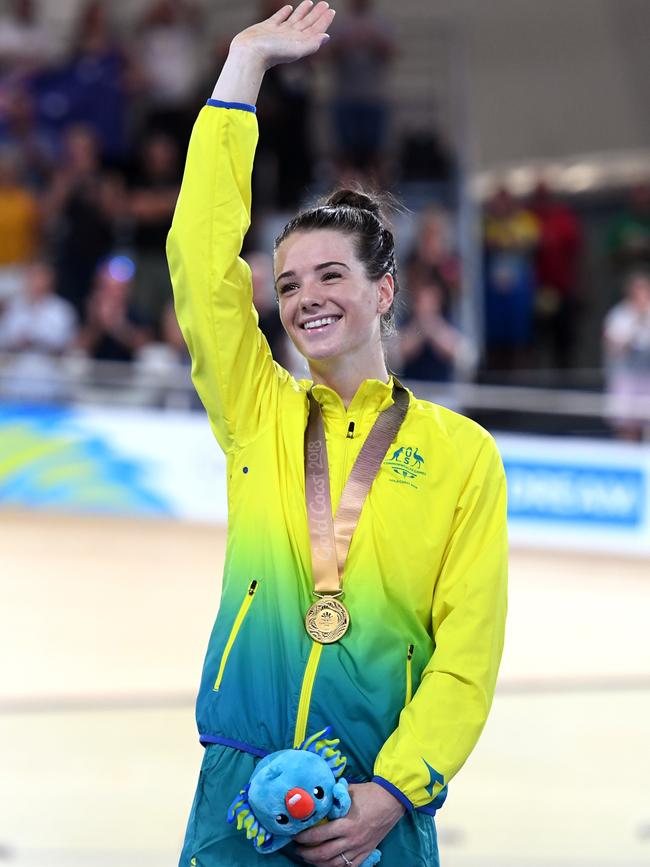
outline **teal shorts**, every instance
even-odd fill
[[[247,783],[258,759],[248,753],[219,745],[208,745],[205,750],[196,792],[190,815],[179,867],[287,867],[291,864],[305,864],[298,856],[292,855],[290,846],[269,855],[258,854],[249,840],[233,825],[227,823],[227,810],[235,796]],[[433,817],[421,813],[411,812],[404,816],[378,846],[382,853],[381,867],[440,867],[436,831]]]

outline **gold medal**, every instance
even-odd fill
[[[345,635],[350,625],[350,615],[340,600],[345,565],[353,533],[358,522],[364,502],[389,447],[395,438],[409,407],[409,393],[394,379],[393,386],[393,403],[380,414],[362,446],[342,492],[335,518],[332,513],[326,440],[321,409],[310,389],[309,394],[309,412],[304,445],[305,471],[305,492],[312,558],[314,594],[319,598],[309,608],[305,617],[305,628],[311,639],[323,645],[335,643]]]
[[[324,596],[312,604],[308,610],[305,619],[306,631],[313,640],[322,644],[329,644],[337,642],[348,630],[350,623],[349,613],[343,604],[337,598],[330,596]]]

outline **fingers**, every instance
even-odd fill
[[[346,832],[347,827],[342,820],[334,820],[321,825],[314,826],[296,835],[296,841],[302,845],[312,846],[320,844],[333,839],[339,838],[341,834]]]
[[[304,33],[308,36],[320,39],[322,45],[329,40],[330,36],[327,32],[335,16],[335,11],[331,9],[327,9]]]
[[[293,11],[293,7],[290,5],[285,5],[272,15],[268,20],[277,23],[282,23],[288,19],[291,15]]]
[[[319,30],[323,33],[331,23],[335,14],[335,10],[331,8],[325,0],[321,0],[313,8],[303,19],[301,25],[301,29],[314,31]]]
[[[363,863],[364,857],[362,856],[354,856],[349,850],[343,853],[352,867],[359,867]],[[339,853],[336,857],[325,862],[318,867],[342,867],[345,863]]]
[[[344,863],[340,853],[345,853],[346,858],[356,866],[362,862],[363,858],[359,859],[359,850],[350,844],[346,844],[342,839],[338,839],[317,847],[311,847],[299,846],[295,848],[295,852],[304,860],[309,864],[319,867],[343,867]]]
[[[291,18],[291,24],[297,24],[304,21],[307,16],[314,11],[314,5],[312,0],[304,0],[295,9]],[[303,29],[301,24],[300,29]]]

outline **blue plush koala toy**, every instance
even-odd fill
[[[327,728],[307,739],[297,749],[286,749],[269,754],[257,764],[247,785],[233,801],[228,811],[228,823],[236,822],[238,830],[243,830],[259,853],[266,854],[276,851],[290,843],[294,836],[312,826],[329,820],[343,817],[348,813],[351,803],[346,779],[342,775],[347,761],[337,748],[340,740],[328,738],[331,729]],[[371,867],[381,860],[380,850],[374,850],[359,867]]]

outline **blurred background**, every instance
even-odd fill
[[[315,58],[271,71],[260,94],[253,220],[243,254],[252,267],[256,308],[277,360],[299,375],[304,370],[282,333],[274,297],[270,252],[274,237],[296,209],[338,184],[356,181],[393,192],[403,205],[393,215],[401,284],[397,332],[388,345],[391,368],[420,395],[470,415],[496,435],[507,468],[512,549],[509,634],[493,712],[478,747],[454,783],[437,821],[444,867],[634,867],[650,864],[650,118],[650,4],[645,0],[339,0],[331,43]],[[193,119],[209,95],[234,33],[283,5],[273,0],[47,0],[0,1],[0,862],[23,867],[164,867],[176,864],[201,758],[192,716],[205,646],[218,604],[226,522],[225,465],[190,383],[188,356],[174,316],[164,250]]]

